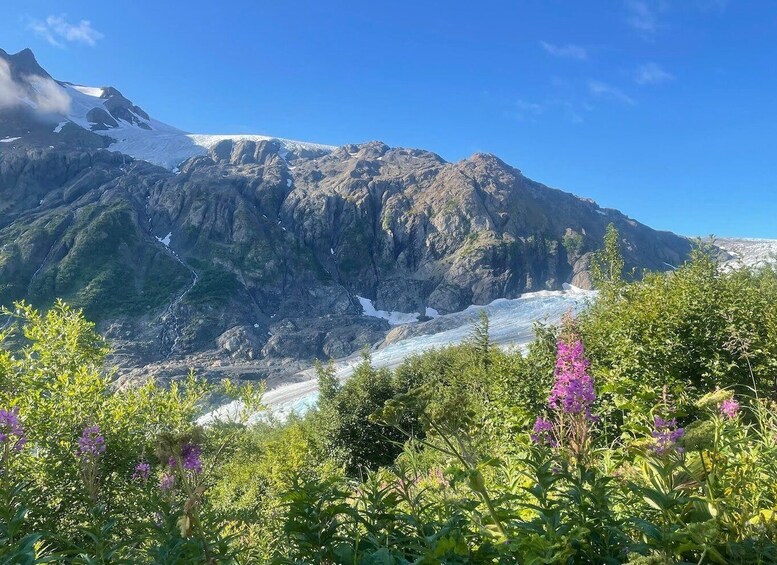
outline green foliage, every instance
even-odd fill
[[[198,305],[207,304],[222,305],[228,302],[237,292],[240,285],[235,274],[218,265],[208,265],[203,262],[195,262],[198,273],[198,280],[196,285],[185,295],[184,300],[187,304]]]
[[[740,393],[774,394],[777,357],[777,274],[771,269],[722,273],[708,254],[701,249],[694,251],[693,260],[669,274],[649,274],[640,282],[622,286],[618,292],[603,292],[589,310],[580,316],[578,324],[605,397],[611,401],[607,410],[619,421],[628,419],[628,413],[643,413],[668,394],[678,414],[693,413],[692,403],[695,397],[717,387],[732,387]]]
[[[491,348],[489,330],[489,322],[488,317],[484,310],[480,310],[478,322],[474,324],[470,339],[472,345],[480,359],[482,364],[487,367],[490,361],[489,354]]]
[[[211,389],[193,378],[164,390],[151,383],[124,391],[114,391],[110,377],[102,369],[107,349],[103,340],[94,332],[94,326],[83,318],[81,312],[59,303],[45,315],[22,303],[6,314],[16,320],[22,344],[0,352],[0,407],[17,409],[28,443],[18,450],[1,441],[6,454],[2,459],[0,514],[0,556],[9,549],[12,563],[45,559],[78,563],[115,563],[144,561],[170,539],[153,541],[154,516],[166,509],[170,518],[178,521],[187,516],[199,529],[179,534],[186,544],[207,547],[203,554],[221,555],[218,517],[199,510],[207,485],[199,482],[187,493],[176,491],[163,501],[153,474],[146,479],[132,478],[139,462],[146,459],[160,474],[167,472],[168,457],[157,455],[161,437],[196,437],[195,419]],[[88,461],[79,454],[82,431],[89,426],[98,426],[106,448]],[[189,549],[180,560],[164,562],[197,562]],[[205,455],[221,451],[204,439],[200,442],[210,448]],[[10,346],[8,331],[0,345]],[[94,465],[92,474],[85,474],[86,464]],[[208,465],[218,465],[218,457],[208,461]]]
[[[373,368],[367,353],[351,378],[341,384],[330,365],[317,365],[320,399],[317,408],[279,423],[267,417],[249,425],[248,416],[260,409],[259,392],[227,383],[222,392],[244,402],[237,420],[198,427],[195,422],[212,390],[193,378],[163,390],[151,384],[116,392],[103,368],[107,347],[80,313],[59,302],[46,314],[20,304],[10,315],[19,322],[15,340],[4,334],[0,358],[0,408],[18,408],[29,442],[20,451],[0,440],[0,562],[153,563],[341,563],[353,564],[520,563],[777,563],[777,404],[773,403],[777,357],[777,274],[770,269],[721,272],[703,249],[696,250],[692,261],[669,274],[648,274],[636,282],[623,281],[617,232],[612,228],[598,260],[600,295],[582,316],[565,327],[536,326],[536,338],[525,353],[493,346],[486,317],[478,319],[466,343],[412,357],[395,370]],[[587,420],[586,441],[572,446],[573,435],[563,431],[575,418],[547,405],[556,370],[557,341],[573,333],[583,341],[597,393],[593,417]],[[77,454],[79,435],[86,425],[99,425],[107,447],[90,476]],[[185,468],[185,445],[202,446],[202,472]],[[535,417],[547,414],[553,432],[543,438],[531,433]],[[132,477],[140,460],[150,462],[150,478]],[[163,477],[173,486],[160,490]]]
[[[391,464],[402,449],[403,436],[395,430],[388,430],[379,425],[368,421],[368,417],[390,399],[404,391],[401,383],[386,369],[376,369],[372,367],[369,356],[365,353],[362,361],[356,368],[351,378],[338,391],[331,382],[332,377],[321,370],[319,380],[325,387],[315,419],[318,432],[316,441],[323,456],[344,465],[347,472],[353,474]],[[412,427],[413,421],[411,416],[406,423]]]
[[[101,206],[91,205],[83,208],[72,226],[62,236],[67,243],[67,252],[56,266],[41,264],[41,270],[30,283],[29,298],[35,304],[48,307],[52,305],[56,296],[65,298],[72,304],[83,309],[90,318],[99,320],[115,312],[139,314],[167,303],[188,281],[189,273],[176,261],[158,249],[145,247],[143,240],[147,235],[141,232],[133,219],[134,211],[124,205]]]
[[[460,552],[446,554],[444,562],[597,563],[686,563],[775,562],[774,532],[777,524],[776,408],[764,399],[773,353],[769,331],[775,297],[772,271],[720,273],[700,251],[692,262],[671,275],[648,275],[644,280],[628,284],[621,280],[617,257],[611,253],[605,284],[609,287],[576,325],[585,342],[601,397],[597,410],[600,416],[586,457],[570,459],[565,450],[528,446],[529,415],[542,413],[554,375],[556,329],[538,326],[536,339],[525,356],[488,347],[486,324],[478,324],[468,344],[411,358],[394,372],[401,390],[369,419],[402,432],[409,439],[393,464],[385,464],[359,481],[307,484],[296,487],[285,523],[286,540],[278,562],[372,563],[378,558],[391,563],[436,562],[425,542],[439,535]],[[687,431],[680,445],[662,454],[655,451],[653,415],[681,417]],[[721,414],[720,404],[733,393],[723,390],[698,398],[717,387],[733,387],[742,403],[750,394],[748,408],[732,419]],[[337,398],[340,392],[331,382],[325,397]],[[326,540],[320,539],[315,524],[326,525]],[[421,531],[407,527],[423,515]],[[381,518],[377,537],[371,528],[375,516]],[[360,407],[360,399],[351,396],[351,408]],[[412,417],[413,429],[403,422]]]
[[[576,257],[580,255],[584,245],[584,240],[583,235],[575,232],[570,231],[565,234],[562,240],[562,244],[566,251],[568,256]]]
[[[623,278],[624,262],[620,247],[620,235],[613,223],[609,223],[606,229],[603,248],[594,254],[591,266],[592,276],[597,287],[601,289],[606,295],[618,289]]]

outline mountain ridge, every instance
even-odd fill
[[[66,113],[43,112],[22,100],[0,107],[0,137],[14,140],[0,144],[0,235],[0,304],[23,298],[43,307],[59,296],[84,309],[113,342],[123,369],[176,376],[188,365],[206,369],[217,364],[247,365],[246,378],[293,373],[315,358],[343,357],[382,340],[390,328],[386,320],[365,316],[359,298],[369,299],[374,309],[397,312],[452,312],[533,291],[561,289],[564,283],[590,288],[590,260],[610,222],[618,226],[628,267],[665,270],[682,261],[691,248],[688,239],[649,228],[615,210],[600,208],[595,202],[535,182],[494,155],[480,153],[451,164],[431,151],[390,147],[380,141],[333,147],[262,136],[194,136],[158,122],[114,89],[84,87],[56,82],[72,102]],[[61,94],[42,78],[29,83],[37,97],[36,83],[51,97]],[[158,152],[157,165],[138,157],[148,151]]]

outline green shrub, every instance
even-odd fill
[[[492,346],[487,319],[482,318],[464,344],[411,357],[395,370],[375,369],[366,355],[350,380],[340,384],[331,367],[319,366],[320,402],[311,412],[279,422],[267,417],[248,425],[248,411],[260,409],[255,390],[225,386],[227,396],[241,396],[246,407],[238,421],[196,425],[213,389],[192,378],[163,389],[151,384],[117,391],[104,367],[107,346],[80,312],[59,303],[44,314],[22,304],[7,314],[17,320],[16,336],[2,334],[0,355],[0,561],[11,563],[57,562],[262,563],[777,563],[777,406],[774,402],[777,350],[777,275],[770,269],[721,272],[703,249],[695,252],[692,261],[669,274],[648,274],[633,282],[624,281],[615,230],[609,230],[606,250],[597,257],[599,297],[584,314],[557,327],[539,326],[527,353]],[[200,299],[212,301],[226,285],[216,285]]]

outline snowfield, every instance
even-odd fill
[[[418,322],[421,313],[415,313],[391,312],[380,310],[376,310],[371,300],[360,296],[356,296],[362,307],[364,316],[373,317],[387,320],[390,325],[400,325]]]
[[[302,142],[269,136],[236,134],[229,135],[193,134],[181,130],[152,118],[147,120],[141,116],[137,116],[152,129],[146,129],[118,118],[118,127],[93,132],[116,140],[108,148],[113,151],[117,151],[131,156],[172,170],[191,157],[207,154],[208,150],[223,140],[244,141],[278,141],[286,151],[331,151],[336,147],[326,145]],[[60,87],[70,99],[70,108],[66,119],[90,131],[91,125],[86,116],[93,108],[105,108],[105,99],[100,98],[105,90],[101,88],[66,84]],[[58,124],[55,132],[59,133],[66,122]]]

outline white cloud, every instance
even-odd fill
[[[544,109],[543,105],[519,99],[514,102],[513,107],[507,112],[508,116],[519,121],[534,121],[535,117],[543,113]]]
[[[20,104],[20,98],[25,94],[22,90],[12,78],[10,68],[8,64],[5,60],[0,59],[0,108],[4,108]]]
[[[639,67],[636,72],[634,78],[635,82],[640,85],[657,85],[674,79],[673,75],[668,72],[656,63],[650,62]]]
[[[71,98],[63,88],[54,81],[48,78],[37,76],[27,78],[35,90],[33,100],[37,106],[37,111],[43,113],[50,113],[65,114],[69,113],[71,104]]]
[[[635,29],[644,34],[650,35],[658,31],[659,25],[658,8],[643,0],[626,0],[627,15],[626,22]]]
[[[634,105],[636,104],[635,100],[619,89],[601,81],[593,80],[589,80],[588,84],[589,92],[593,95],[599,98],[614,100],[629,105]]]
[[[91,46],[95,46],[98,41],[105,36],[93,27],[90,21],[86,20],[82,20],[77,24],[72,24],[67,21],[64,15],[57,16],[51,15],[44,20],[33,20],[29,23],[28,28],[51,44],[58,47],[64,47],[66,42],[82,43]]]
[[[669,20],[672,15],[684,12],[701,14],[720,15],[724,13],[728,5],[728,0],[623,0],[626,12],[625,22],[646,38],[651,39],[660,30],[669,28],[672,24]]]
[[[58,84],[48,77],[36,76],[25,77],[31,88],[29,89],[15,81],[12,76],[8,63],[0,59],[0,108],[17,106],[27,103],[39,113],[49,113],[66,114],[70,111],[71,99],[65,90]]]
[[[562,58],[567,58],[581,60],[586,60],[588,57],[588,53],[585,48],[574,44],[557,45],[543,41],[540,41],[540,45],[545,51],[554,56]]]

